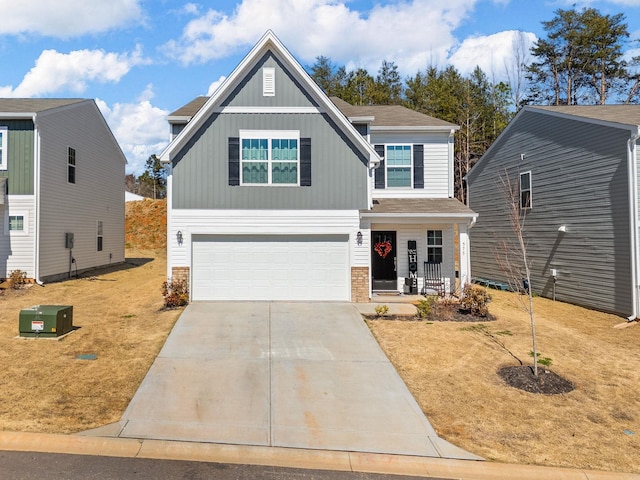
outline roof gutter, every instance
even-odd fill
[[[638,318],[638,292],[640,288],[640,284],[638,268],[639,249],[638,220],[638,188],[637,165],[637,152],[636,143],[640,137],[640,126],[637,126],[627,142],[628,170],[628,178],[630,205],[629,218],[630,228],[632,279],[632,314],[627,318],[629,322],[634,321]]]

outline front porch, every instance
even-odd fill
[[[468,231],[475,221],[477,215],[456,199],[385,199],[375,199],[372,210],[362,211],[360,225],[363,238],[361,256],[366,254],[369,266],[369,299],[373,302],[376,295],[403,294],[454,294],[467,283],[471,282]],[[425,262],[436,263],[441,274],[442,288],[440,292],[430,286],[424,287]]]

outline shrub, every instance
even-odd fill
[[[472,284],[468,284],[464,286],[462,298],[460,302],[460,309],[470,313],[475,316],[484,317],[488,315],[488,304],[491,300],[491,296],[487,289],[479,285]]]
[[[12,289],[19,289],[23,287],[26,283],[26,273],[18,269],[11,272],[9,279],[9,284]]]
[[[188,304],[189,297],[189,293],[187,280],[183,279],[173,279],[163,282],[162,287],[162,294],[164,298],[165,308],[173,308],[186,305]]]
[[[429,295],[426,299],[419,300],[416,306],[417,310],[417,314],[419,318],[428,318],[434,306],[437,301],[437,297],[433,295]]]
[[[375,307],[375,310],[376,316],[381,317],[386,315],[389,311],[389,307],[386,305],[379,305]]]

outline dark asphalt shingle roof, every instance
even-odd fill
[[[346,117],[374,117],[371,127],[429,127],[458,128],[455,124],[450,123],[421,113],[399,105],[383,105],[355,106],[337,97],[330,97],[330,99]]]
[[[169,114],[169,117],[192,117],[203,107],[206,102],[210,97],[206,96],[199,96],[190,102],[184,105],[173,112]]]
[[[373,208],[370,210],[363,210],[362,213],[383,214],[433,214],[456,215],[467,215],[471,216],[476,215],[471,209],[455,198],[381,198],[373,200]]]
[[[40,98],[0,98],[0,112],[5,113],[36,113],[85,101],[87,99],[77,98]]]
[[[588,105],[568,106],[531,106],[527,108],[533,111],[540,110],[571,115],[597,120],[636,126],[640,125],[640,105]]]

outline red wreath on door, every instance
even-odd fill
[[[390,242],[388,241],[382,241],[384,242],[379,242],[374,245],[374,249],[378,254],[383,259],[387,257],[390,252],[392,251],[392,246]]]

